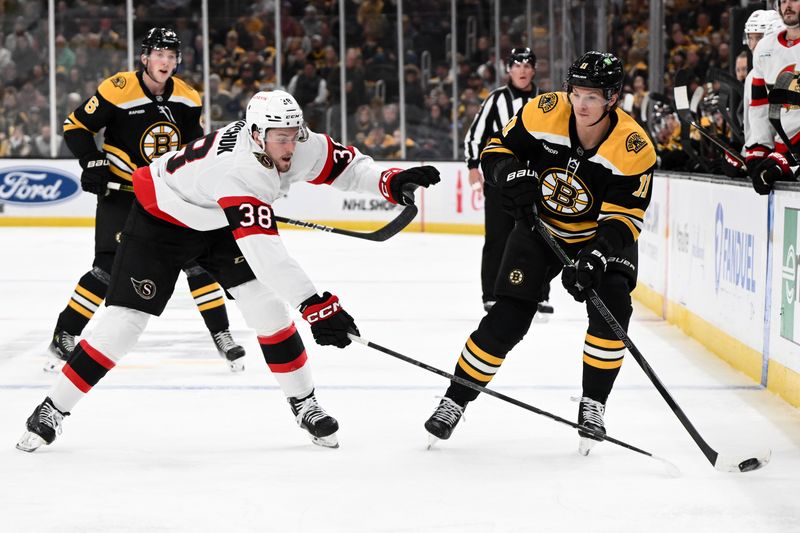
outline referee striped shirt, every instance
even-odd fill
[[[479,168],[480,154],[491,134],[502,129],[509,120],[531,99],[537,96],[540,90],[534,83],[530,91],[519,90],[510,83],[492,91],[483,103],[464,139],[465,158],[468,168]]]

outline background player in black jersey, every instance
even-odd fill
[[[45,371],[58,371],[75,347],[75,337],[81,333],[104,299],[121,231],[133,201],[132,193],[109,190],[107,185],[111,181],[130,184],[132,174],[138,167],[145,166],[161,155],[203,135],[200,123],[201,103],[198,93],[181,80],[173,76],[181,59],[181,44],[176,32],[166,28],[151,28],[141,43],[141,71],[118,73],[102,82],[94,95],[69,115],[64,124],[64,140],[83,168],[81,183],[83,190],[98,195],[95,226],[95,254],[92,269],[81,277],[66,307],[59,315],[49,350],[51,355],[44,366]],[[232,371],[243,370],[244,349],[235,343],[231,337],[222,288],[197,263],[189,263],[184,268],[192,295],[219,352],[227,361]],[[94,136],[105,127],[102,151],[97,148]]]
[[[465,157],[469,173],[469,182],[473,190],[483,191],[485,201],[484,205],[485,221],[485,239],[482,252],[481,271],[482,299],[484,307],[487,311],[497,301],[494,292],[495,282],[507,240],[515,222],[514,218],[502,208],[499,190],[490,183],[486,184],[479,168],[480,162],[480,154],[492,134],[500,129],[531,99],[539,94],[539,89],[533,81],[535,77],[536,57],[530,48],[513,48],[507,60],[508,83],[492,91],[482,104],[465,137],[464,143]],[[546,316],[554,311],[549,302],[549,285],[547,283],[537,310]]]
[[[627,328],[632,311],[630,294],[636,284],[638,238],[649,201],[656,153],[644,130],[617,106],[624,75],[621,60],[610,54],[593,51],[582,56],[569,67],[566,92],[546,93],[529,102],[500,132],[489,140],[480,158],[485,177],[500,187],[503,205],[518,220],[506,246],[496,286],[497,301],[470,336],[457,363],[455,375],[485,386],[491,381],[511,349],[519,343],[530,327],[542,286],[562,271],[562,264],[533,226],[540,221],[576,263],[563,271],[562,284],[577,301],[585,301],[585,291],[594,288],[623,327]],[[583,375],[578,424],[603,433],[605,405],[621,366],[625,348],[593,305],[586,304],[589,321],[583,352]],[[433,439],[448,439],[468,403],[479,395],[471,389],[453,382],[425,426]],[[579,453],[588,454],[594,442],[585,431],[580,433]]]

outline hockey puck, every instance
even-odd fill
[[[739,463],[738,467],[741,472],[747,472],[752,471],[758,469],[761,465],[758,459],[754,458],[751,458],[746,460]]]

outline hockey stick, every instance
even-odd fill
[[[777,78],[772,90],[768,93],[768,115],[769,121],[787,147],[788,152],[792,158],[792,166],[800,165],[800,159],[791,141],[783,128],[781,121],[781,111],[786,103],[783,101],[791,97],[787,93],[795,92],[789,90],[790,83],[795,80],[795,76],[793,72],[782,72]]]
[[[674,95],[676,110],[681,122],[694,127],[701,135],[713,144],[725,154],[742,166],[743,170],[747,170],[745,162],[741,155],[732,147],[708,131],[697,123],[694,119],[691,107],[693,103],[696,107],[699,101],[695,103],[697,92],[696,90],[691,103],[688,97],[688,91],[686,86],[676,86],[674,89]]]
[[[609,436],[600,433],[511,397],[434,367],[385,347],[381,346],[356,335],[347,334],[351,340],[441,376],[475,391],[489,395],[527,410],[590,434],[600,440],[604,440],[633,451],[660,461],[666,464],[673,474],[681,472],[674,464],[665,459],[639,448]]]
[[[303,221],[275,215],[274,219],[279,222],[300,227],[353,237],[378,242],[382,242],[387,240],[395,235],[408,226],[418,213],[418,208],[413,204],[409,204],[400,213],[400,214],[384,226],[373,232],[365,233],[327,226],[313,222]],[[133,187],[129,185],[121,184],[114,182],[108,182],[108,189],[129,192],[133,192]]]
[[[754,456],[735,457],[731,455],[722,456],[705,441],[669,392],[641,353],[628,336],[624,329],[607,307],[594,289],[590,289],[585,291],[592,303],[616,335],[620,339],[672,410],[711,464],[718,470],[728,472],[747,472],[759,469],[769,462],[771,455],[771,449]],[[565,267],[574,264],[539,218],[537,220],[535,228]]]

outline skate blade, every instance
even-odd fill
[[[428,441],[427,450],[431,450],[434,446],[440,439],[429,433],[428,437]]]
[[[36,434],[26,430],[16,445],[16,449],[29,453],[34,451],[46,443],[46,441]]]
[[[233,373],[239,373],[245,371],[244,358],[240,358],[233,361],[226,360],[228,364],[229,370]]]
[[[339,446],[338,439],[335,433],[326,437],[320,437],[310,436],[313,443],[319,446],[329,448],[338,448]]]
[[[587,456],[591,450],[599,441],[592,439],[584,437],[579,437],[579,445],[578,450],[579,454],[583,456]]]
[[[533,322],[536,323],[545,323],[549,322],[549,319],[550,315],[537,312],[534,316]]]
[[[44,364],[42,370],[47,373],[57,373],[61,371],[65,363],[66,362],[52,355],[48,355]]]

